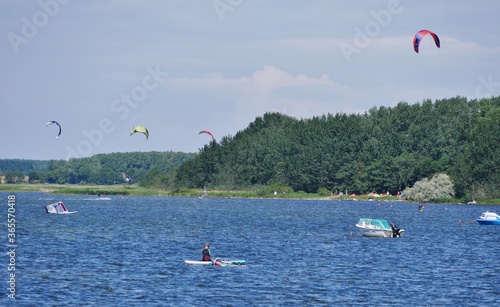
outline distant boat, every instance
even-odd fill
[[[493,212],[485,211],[487,212],[483,212],[479,219],[475,220],[481,225],[500,225],[500,216],[497,214]]]
[[[377,219],[361,218],[355,226],[359,229],[363,236],[370,237],[394,238],[402,236],[405,230],[403,229],[398,229],[395,224],[390,224],[385,220],[381,219]]]
[[[68,211],[66,207],[63,202],[59,201],[59,202],[51,204],[45,206],[46,213],[61,214],[72,214],[77,212],[78,211],[74,211],[72,212]]]

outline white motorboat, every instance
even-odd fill
[[[500,216],[497,214],[493,212],[485,211],[487,212],[483,212],[479,219],[475,220],[481,225],[500,225]]]
[[[372,237],[393,238],[402,236],[405,230],[403,229],[398,229],[393,223],[389,224],[386,220],[378,219],[360,218],[358,222],[355,226],[359,229],[363,236]]]

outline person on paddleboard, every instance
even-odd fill
[[[204,246],[202,253],[202,261],[211,261],[211,255],[210,248],[209,250],[210,244],[208,243],[207,242]]]

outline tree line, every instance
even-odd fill
[[[33,160],[0,160],[1,172],[5,177],[6,183],[14,183],[23,181],[23,178],[29,178],[30,182],[54,183],[63,184],[94,184],[103,185],[125,183],[135,183],[141,181],[144,176],[151,170],[159,170],[162,174],[171,172],[176,167],[195,156],[196,154],[192,153],[172,152],[130,152],[126,153],[120,153],[98,154],[91,157],[79,158],[73,158],[68,161],[64,160],[37,161]]]
[[[30,171],[35,171],[42,172],[46,171],[50,160],[40,160],[18,159],[0,159],[0,173],[4,173],[8,171],[12,171],[19,172],[27,176]]]
[[[22,182],[26,178],[31,178],[34,180],[39,180],[38,175],[40,173],[46,172],[49,164],[49,160],[40,160],[18,159],[0,159],[0,175],[4,176],[7,183],[11,183]]]
[[[413,104],[401,102],[394,107],[374,107],[363,114],[330,114],[301,120],[279,113],[267,113],[233,136],[227,136],[215,145],[206,145],[197,156],[180,165],[170,178],[156,181],[178,187],[201,188],[207,185],[214,189],[243,189],[257,185],[267,186],[272,185],[312,193],[326,189],[332,192],[365,193],[372,191],[395,194],[411,186],[419,180],[441,173],[449,175],[454,184],[456,197],[485,198],[500,197],[500,97],[478,100],[456,97],[434,101],[428,100]]]
[[[168,189],[203,188],[226,190],[238,190],[269,187],[275,190],[328,194],[338,192],[359,194],[373,192],[394,194],[412,186],[418,181],[440,174],[447,174],[452,181],[456,198],[500,198],[500,97],[470,101],[462,96],[434,101],[428,100],[413,104],[402,102],[393,107],[374,107],[362,114],[329,114],[306,119],[298,119],[279,113],[267,113],[251,122],[246,129],[224,137],[217,143],[207,144],[196,153],[166,152],[139,152],[100,154],[85,158],[46,161],[0,160],[0,170],[10,183],[21,179],[27,172],[31,182],[111,184],[138,182],[141,186]]]

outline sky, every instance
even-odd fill
[[[337,113],[362,114],[374,107],[395,107],[399,102],[416,103],[459,96],[471,99],[498,96],[500,92],[500,2],[487,0],[469,1],[443,0],[437,1],[385,0],[361,1],[307,0],[49,0],[8,0],[0,2],[0,123],[0,159],[27,159],[44,160],[86,157],[101,153],[147,151],[197,152],[211,141],[210,135],[198,133],[208,129],[219,142],[223,136],[233,136],[267,112],[278,112],[300,119]],[[441,44],[439,49],[428,34],[421,41],[419,53],[413,51],[413,36],[421,29],[431,30],[439,36]],[[149,139],[141,134],[129,135],[135,125],[144,125],[149,131]],[[61,137],[56,138],[58,130],[55,125],[45,125],[52,120],[58,121],[62,127]]]

